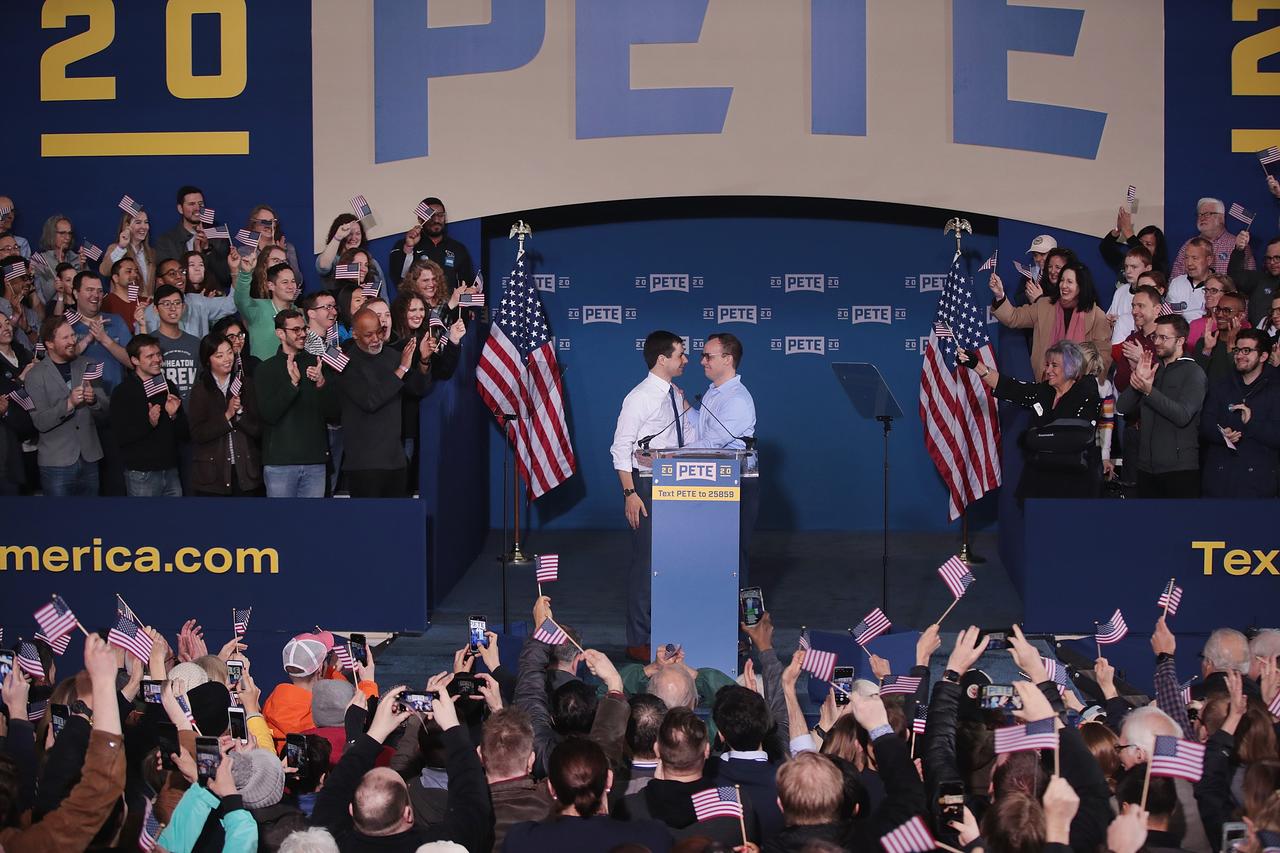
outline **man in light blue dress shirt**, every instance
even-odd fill
[[[720,332],[708,335],[701,358],[704,372],[711,385],[702,397],[697,423],[697,446],[706,448],[742,450],[746,448],[745,437],[754,438],[756,422],[755,402],[737,372],[743,353],[741,341],[731,333]],[[740,559],[739,586],[747,586],[748,550],[759,507],[759,480],[744,462],[740,508]]]

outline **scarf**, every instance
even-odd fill
[[[1082,310],[1078,303],[1073,310],[1069,328],[1066,327],[1063,308],[1059,302],[1055,307],[1053,333],[1050,340],[1055,343],[1064,339],[1079,343],[1085,341],[1085,326],[1086,312]]]

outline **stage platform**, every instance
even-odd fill
[[[785,656],[795,647],[802,624],[818,631],[842,632],[880,603],[882,539],[879,533],[763,531],[753,537],[750,582],[761,586],[776,628],[775,643]],[[602,650],[616,662],[622,662],[625,643],[625,573],[630,557],[629,533],[612,531],[538,533],[524,543],[528,551],[560,554],[560,581],[545,586],[557,618],[580,631],[584,645]],[[378,681],[383,685],[423,683],[428,675],[451,667],[453,654],[466,640],[468,615],[484,614],[493,630],[501,631],[500,532],[491,534],[482,553],[433,612],[431,626],[422,636],[400,636],[378,661]],[[952,600],[935,570],[960,547],[954,534],[896,532],[890,542],[888,615],[895,631],[920,630],[936,620]],[[1006,626],[1022,617],[1022,603],[998,557],[994,532],[975,536],[973,549],[988,561],[973,567],[977,581],[948,617],[942,628],[953,631],[970,623],[988,627]],[[511,623],[528,622],[536,591],[532,566],[507,568]],[[679,637],[653,638],[660,643],[681,641]]]

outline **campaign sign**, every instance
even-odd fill
[[[1122,500],[1096,501],[1030,500],[1026,502],[1025,538],[1028,544],[1025,565],[1010,565],[1010,575],[1024,598],[1026,629],[1039,632],[1092,634],[1095,621],[1104,621],[1118,607],[1135,634],[1149,634],[1162,611],[1155,603],[1171,577],[1184,590],[1176,615],[1168,620],[1174,633],[1208,633],[1219,627],[1276,626],[1280,619],[1280,550],[1274,531],[1274,502],[1258,500]],[[1095,538],[1078,533],[1093,530],[1116,531],[1103,549]]]
[[[424,630],[427,620],[426,507],[423,501],[379,499],[341,500],[242,498],[124,499],[15,497],[0,499],[0,513],[7,521],[0,533],[0,620],[7,640],[35,634],[34,612],[54,594],[61,595],[89,631],[105,626],[113,619],[119,594],[145,623],[162,631],[171,640],[184,621],[193,618],[201,624],[211,653],[231,638],[233,609],[253,607],[249,650],[258,684],[269,685],[280,678],[280,650],[291,635],[316,628],[373,631]],[[396,530],[392,537],[369,533]]]
[[[655,458],[653,471],[652,538],[651,643],[656,647],[669,643],[684,647],[687,660],[699,667],[711,666],[735,676],[737,669],[740,461],[735,458],[713,458],[710,454],[705,457],[694,455]],[[684,450],[679,453],[698,454],[696,450]]]

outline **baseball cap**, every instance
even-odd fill
[[[1050,235],[1043,234],[1034,238],[1027,252],[1046,253],[1053,249],[1057,248],[1056,239]]]
[[[310,675],[319,670],[328,652],[328,647],[310,635],[304,634],[293,638],[285,644],[282,655],[284,669],[292,676],[302,677]]]

